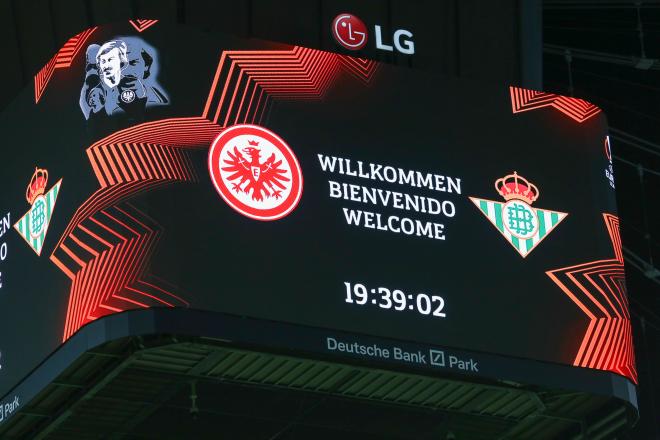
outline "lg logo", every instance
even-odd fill
[[[333,36],[338,43],[345,48],[351,50],[360,50],[365,46],[368,40],[368,33],[366,25],[357,17],[348,13],[341,13],[332,21],[332,30]],[[403,54],[411,55],[415,53],[414,43],[412,39],[413,35],[410,31],[403,29],[399,29],[394,32],[392,38],[393,45],[387,44],[383,41],[383,35],[381,25],[374,25],[375,44],[377,49],[393,52],[394,49]]]
[[[340,14],[333,20],[332,27],[333,35],[336,41],[348,50],[358,50],[364,47],[368,39],[366,26],[360,19],[350,14]]]

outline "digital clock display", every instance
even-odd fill
[[[413,311],[422,315],[442,318],[446,318],[445,307],[445,300],[440,295],[431,295],[424,293],[410,294],[406,295],[402,290],[382,287],[368,289],[364,284],[356,283],[344,282],[346,296],[344,301],[349,304],[362,305],[370,304],[375,305],[384,310],[403,311]]]

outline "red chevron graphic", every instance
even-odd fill
[[[276,51],[227,51],[222,54],[202,116],[220,124],[224,127],[241,122],[260,123],[271,99],[290,100],[310,99],[315,100],[322,99],[339,70],[337,55],[317,50],[299,47],[294,47],[290,50]]]
[[[142,19],[138,19],[134,20],[129,20],[129,23],[140,33],[152,26],[158,22],[158,20]]]
[[[81,326],[102,316],[135,307],[173,306],[188,306],[187,302],[173,294],[145,280],[144,276],[147,262],[157,243],[161,233],[160,229],[154,221],[130,205],[117,205],[89,217],[76,228],[75,234],[70,233],[68,246],[62,245],[61,249],[78,265],[77,275],[73,278],[63,339],[67,339]],[[76,293],[85,290],[93,290],[96,295],[77,295]],[[85,255],[92,258],[83,260],[77,255]]]
[[[191,150],[207,147],[220,130],[219,126],[199,117],[169,119],[146,123],[117,132],[95,143],[87,149],[87,154],[100,186],[76,211],[55,248],[50,258],[72,281],[63,340],[67,339],[84,324],[105,314],[141,307],[187,305],[186,301],[177,297],[157,282],[146,283],[144,270],[160,233],[154,222],[135,209],[124,207],[122,203],[138,194],[170,183],[195,181],[196,177],[189,155]]]
[[[101,188],[93,194],[77,209],[50,258],[71,277],[75,271],[65,270],[66,266],[61,264],[58,257],[58,250],[66,239],[81,222],[100,211],[140,193],[168,183],[191,181],[196,180],[188,150],[207,147],[221,129],[204,118],[175,118],[141,124],[115,133],[95,143],[87,149],[87,154]]]
[[[76,211],[50,256],[51,261],[72,280],[63,340],[67,339],[83,325],[100,316],[139,307],[188,305],[161,286],[162,282],[146,283],[145,267],[161,233],[153,221],[125,202],[138,194],[172,183],[196,181],[190,155],[193,150],[207,148],[222,128],[239,123],[261,123],[272,100],[322,99],[342,68],[368,85],[377,68],[375,62],[341,60],[339,55],[294,46],[291,50],[269,51],[227,51],[222,53],[202,115],[198,117],[174,118],[145,123],[116,132],[96,142],[86,150],[90,163],[100,187]]]
[[[366,85],[369,85],[381,63],[363,58],[352,57],[343,55],[337,55],[340,62],[345,71],[346,71],[361,81]]]
[[[510,91],[512,106],[512,113],[518,113],[528,111],[550,106],[560,111],[580,123],[601,112],[600,108],[582,99],[568,97],[560,95],[536,91],[515,87],[510,87]]]
[[[53,74],[55,69],[63,68],[67,68],[71,66],[73,60],[85,43],[89,37],[98,27],[94,27],[86,30],[69,39],[59,51],[55,55],[34,77],[35,95],[35,103],[38,103],[45,90],[45,89]]]
[[[589,323],[572,365],[611,371],[627,377],[637,384],[632,336],[626,291],[623,258],[618,217],[604,212],[604,219],[612,242],[615,258],[590,262],[568,267],[551,270],[546,273],[561,289],[589,318]]]

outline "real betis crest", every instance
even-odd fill
[[[58,195],[62,180],[61,178],[48,192],[45,192],[48,179],[48,172],[43,169],[36,168],[35,172],[32,177],[26,191],[26,199],[32,208],[13,226],[38,256],[41,254],[44,242]]]
[[[519,253],[522,257],[526,257],[538,244],[546,238],[549,234],[567,215],[566,213],[530,207],[540,197],[538,188],[515,172],[495,181],[495,188],[506,202],[502,202],[470,197],[470,199]]]

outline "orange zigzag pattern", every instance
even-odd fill
[[[374,77],[376,71],[380,65],[378,62],[364,58],[360,58],[341,55],[338,55],[338,59],[345,71],[349,72],[356,78],[363,82],[365,85],[369,85]]]
[[[601,112],[600,108],[582,99],[568,97],[560,95],[531,90],[515,87],[510,87],[510,91],[512,106],[512,111],[514,114],[544,107],[552,107],[558,110],[580,123],[581,123]]]
[[[134,20],[129,20],[129,23],[140,33],[152,26],[158,22],[158,20],[148,19],[138,19]]]
[[[551,270],[546,273],[561,289],[589,318],[589,322],[573,364],[577,366],[612,371],[629,378],[637,384],[632,336],[626,291],[623,258],[618,217],[604,212],[603,216],[612,242],[615,257],[612,259],[595,261],[568,267]]]

